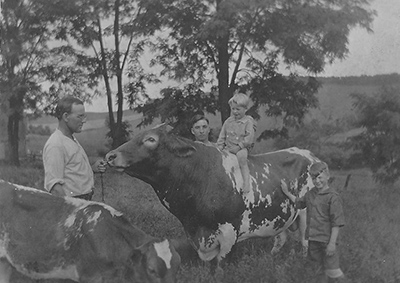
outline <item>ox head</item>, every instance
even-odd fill
[[[132,282],[171,283],[176,282],[176,274],[179,268],[181,261],[180,257],[169,240],[164,240],[162,241],[151,241],[135,249],[131,258],[134,268],[133,276],[135,280]],[[133,278],[129,275],[125,277]]]
[[[147,174],[155,165],[162,166],[167,166],[169,157],[174,157],[183,158],[191,155],[191,154],[197,150],[186,140],[170,133],[167,125],[161,125],[154,128],[140,133],[127,142],[116,149],[109,152],[106,156],[106,160],[110,166],[114,167],[118,170],[124,171],[133,176]]]

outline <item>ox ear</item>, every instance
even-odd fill
[[[131,256],[131,260],[135,263],[141,265],[141,267],[145,268],[146,274],[154,278],[163,278],[167,272],[167,268],[161,259],[158,258],[157,254],[152,246],[154,242],[148,242],[136,248],[133,252]]]
[[[169,151],[180,157],[187,157],[193,154],[196,150],[196,148],[186,141],[176,136],[172,135],[171,135],[167,143],[167,147]]]
[[[143,254],[141,250],[139,249],[141,248],[137,248],[133,250],[130,257],[133,263],[136,264],[140,263],[143,257]]]
[[[152,128],[153,129],[164,129],[167,133],[171,132],[174,128],[170,125],[166,123],[161,123],[163,124],[160,124]]]
[[[168,124],[166,124],[165,128],[167,133],[171,132],[174,128],[170,125]]]

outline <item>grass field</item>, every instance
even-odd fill
[[[334,179],[332,186],[338,187],[343,200],[346,219],[346,225],[340,232],[341,267],[352,283],[400,283],[400,183],[387,187],[377,184],[372,180],[370,172],[366,169],[332,172]],[[254,239],[239,243],[229,257],[225,268],[225,283],[306,283],[311,282],[312,273],[309,267],[297,252],[299,248],[296,233],[290,235],[288,242],[277,256],[273,257],[269,253],[272,247],[272,239]],[[162,206],[150,186],[134,178],[109,170],[103,177],[104,184],[105,202],[123,212],[131,222],[150,234],[156,236],[174,238],[184,236],[180,222]],[[311,111],[307,118],[316,118],[321,122],[342,118],[354,112],[349,94],[355,92],[372,94],[379,90],[380,84],[372,85],[351,85],[334,82],[323,86],[318,95],[320,107]],[[36,154],[36,159],[25,160],[20,168],[10,167],[0,163],[0,178],[16,183],[37,188],[43,188],[43,170],[39,153],[48,137],[35,135],[27,135],[27,148]],[[106,113],[88,113],[88,120],[83,132],[76,136],[92,160],[107,151],[106,146],[104,121]],[[184,260],[178,275],[178,283],[205,283],[212,282],[207,265],[195,258]],[[54,280],[34,281],[14,273],[12,283],[44,283],[67,282]],[[44,117],[33,122],[34,125],[48,126],[54,130],[57,120],[53,117]],[[135,127],[139,121],[136,113],[125,112],[124,118],[130,121],[134,132],[139,131]],[[93,200],[101,201],[101,176],[95,175],[95,182],[97,189]],[[262,119],[258,124],[258,133],[274,124],[275,120]],[[254,152],[264,152],[270,145],[264,142],[257,143]],[[213,127],[220,126],[220,116],[210,116],[210,122]],[[349,186],[343,191],[345,180],[351,174]]]
[[[367,283],[400,282],[400,215],[400,193],[397,186],[391,187],[383,187],[373,182],[369,171],[364,169],[349,171],[336,171],[332,172],[334,179],[332,185],[339,189],[343,198],[346,221],[346,225],[341,231],[340,243],[341,261],[342,269],[352,282]],[[272,247],[272,239],[254,239],[239,243],[229,257],[224,269],[225,275],[223,282],[230,283],[253,283],[257,282],[304,283],[311,282],[312,273],[309,267],[298,253],[299,245],[297,241],[297,233],[289,235],[289,241],[277,256],[272,257],[269,253]],[[178,220],[167,211],[160,203],[151,187],[141,181],[109,169],[104,176],[104,194],[106,203],[123,212],[131,222],[150,234],[156,236],[174,238],[184,236],[182,227]],[[0,178],[8,181],[38,188],[43,187],[43,170],[40,161],[27,161],[19,168],[0,165]],[[189,259],[185,258],[178,275],[178,282],[182,283],[187,282],[200,283],[213,282],[208,270],[208,265],[201,262],[195,258]],[[44,283],[67,282],[54,280],[34,281],[17,274],[13,274],[13,283]],[[101,201],[101,177],[96,174],[95,179],[97,190],[94,196],[94,200]],[[344,190],[344,185],[347,175],[351,174],[349,186]]]

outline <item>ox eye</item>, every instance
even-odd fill
[[[145,140],[151,142],[156,142],[156,139],[152,137],[149,137]]]
[[[152,267],[148,267],[148,274],[154,277],[159,277],[157,270]]]
[[[144,138],[143,142],[146,147],[150,149],[154,149],[158,146],[158,142],[159,140],[157,136],[149,136],[145,138]]]

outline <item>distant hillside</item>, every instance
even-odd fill
[[[353,102],[350,96],[353,93],[359,93],[369,95],[373,95],[379,92],[382,87],[391,85],[400,88],[400,74],[389,74],[387,75],[366,76],[354,77],[322,77],[317,79],[323,84],[317,95],[319,102],[319,107],[315,109],[311,109],[306,119],[317,119],[322,122],[332,121],[353,114]],[[105,120],[109,114],[105,113],[97,113],[87,112],[88,118],[84,127],[84,131],[96,129],[105,127]],[[36,126],[41,125],[44,127],[48,126],[53,131],[57,125],[57,118],[50,116],[45,116],[35,120],[30,121],[28,123]],[[258,122],[258,128],[261,132],[264,129],[273,127],[279,125],[280,122],[273,118],[268,118],[260,113],[263,118]],[[133,131],[141,119],[142,115],[127,109],[124,113],[124,119],[130,122],[132,126]],[[213,127],[221,127],[219,115],[210,115],[210,121]]]
[[[31,120],[30,123],[33,124],[48,124],[57,123],[57,119],[53,116],[50,116],[46,115],[39,118]],[[101,119],[105,119],[108,115],[108,113],[106,112],[86,112],[88,120],[89,121]],[[125,110],[124,112],[124,116],[130,116],[136,114],[138,114],[131,110]]]
[[[105,121],[108,117],[108,112],[86,112],[87,116],[87,121],[84,126],[84,130],[90,130],[105,127]],[[58,121],[56,117],[46,115],[41,117],[37,119],[30,120],[28,124],[35,126],[41,125],[44,127],[49,127],[52,131],[57,127]],[[128,121],[132,124],[139,124],[142,115],[135,112],[131,110],[125,110],[123,115],[124,119]]]
[[[321,77],[317,79],[324,84],[338,84],[343,86],[348,85],[369,86],[374,85],[372,86],[393,85],[400,85],[400,74],[394,73],[393,74],[389,74],[370,76],[362,75],[364,76],[359,76],[337,77]]]
[[[391,74],[370,77],[366,76],[337,78],[333,77],[329,78],[317,78],[322,82],[322,86],[317,95],[319,102],[319,107],[316,109],[311,109],[305,120],[317,119],[322,123],[328,122],[332,122],[336,120],[353,114],[353,102],[349,95],[353,93],[361,93],[367,95],[375,95],[384,86],[391,86],[400,87],[400,74]],[[105,126],[105,121],[109,113],[95,113],[87,112],[88,119],[83,128],[83,132],[76,136],[90,156],[96,156],[101,155],[100,152],[106,152],[105,144],[107,143],[105,136],[108,130]],[[280,126],[281,121],[278,119],[267,117],[260,112],[262,118],[257,122],[257,133],[259,134],[266,129],[276,128]],[[38,137],[34,135],[28,135],[27,140],[27,148],[32,151],[40,151],[48,137]],[[52,131],[56,128],[58,123],[56,117],[46,116],[35,120],[29,121],[29,124],[36,126],[42,125],[44,127],[48,126]],[[135,127],[141,122],[142,115],[132,111],[128,110],[124,112],[124,120],[129,121],[133,132],[139,130]],[[255,144],[254,152],[264,152],[271,148],[271,141],[262,141]],[[212,128],[219,129],[221,126],[220,115],[208,115]],[[351,131],[345,133],[339,134],[333,138],[337,140],[344,140],[348,135],[354,133]],[[355,133],[360,129],[354,129]],[[152,124],[155,125],[158,121]]]
[[[323,84],[317,95],[319,102],[319,108],[311,110],[308,118],[318,119],[322,121],[334,120],[353,114],[353,102],[350,96],[353,93],[358,93],[368,95],[376,95],[384,86],[391,86],[400,88],[400,74],[391,74],[387,75],[366,76],[354,77],[340,77],[318,78],[318,80]]]

